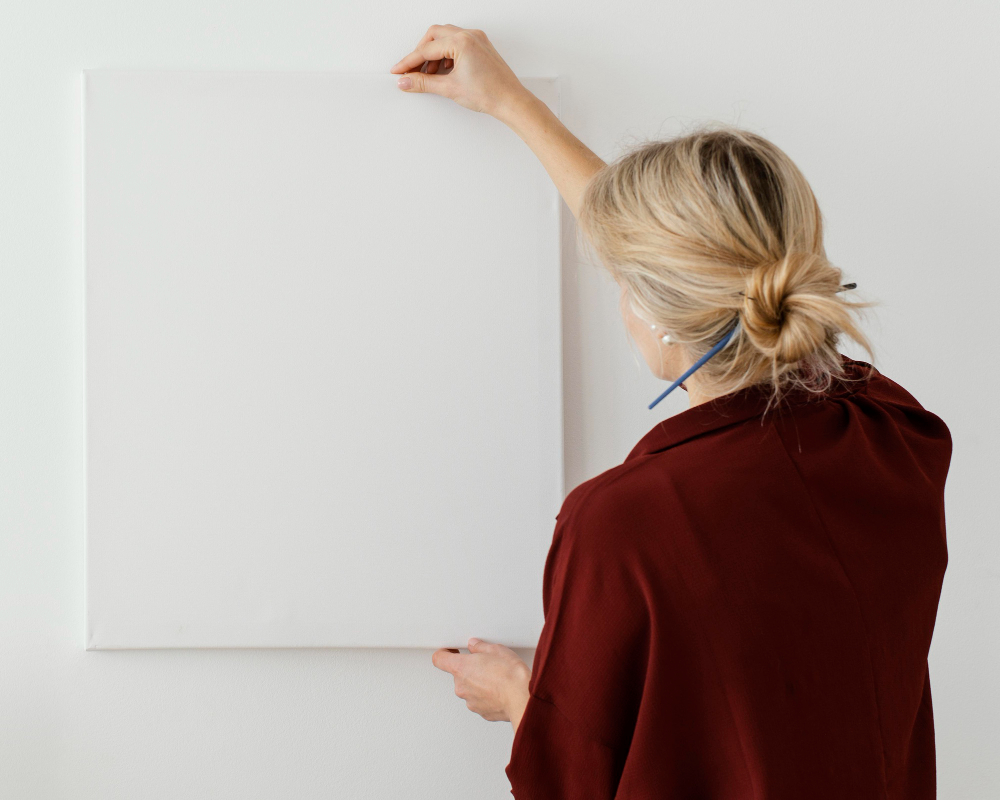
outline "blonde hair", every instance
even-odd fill
[[[824,393],[836,378],[846,378],[837,342],[841,333],[851,337],[872,356],[871,346],[853,318],[858,310],[871,304],[841,294],[842,272],[827,259],[823,244],[821,212],[808,182],[788,156],[766,138],[730,125],[708,123],[691,133],[666,141],[647,141],[596,172],[585,187],[579,213],[579,228],[624,291],[635,315],[665,330],[696,361],[738,322],[741,326],[731,342],[702,366],[696,375],[705,392],[720,396],[754,384],[771,384],[773,402],[793,386]]]

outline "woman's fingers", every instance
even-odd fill
[[[451,69],[454,62],[449,58],[444,58],[437,61],[427,62],[427,66],[426,73],[431,74],[439,74],[446,73]]]
[[[515,652],[504,645],[484,641],[473,638],[469,642],[469,654],[458,653],[451,649],[442,648],[432,653],[432,661],[436,667],[453,674],[455,695],[465,700],[468,709],[491,721],[508,720],[513,698],[523,696],[531,671]]]
[[[459,650],[454,648],[440,648],[432,654],[432,662],[434,666],[441,670],[453,673],[459,666],[461,661],[452,657],[459,654]]]
[[[448,24],[449,25],[432,25],[418,42],[413,52],[399,61],[390,70],[391,73],[412,71],[415,66],[418,70],[423,62],[429,60],[425,58],[423,61],[416,62],[417,52],[427,43],[455,31],[463,30],[456,26]]]
[[[391,68],[392,73],[408,73],[398,81],[399,89],[413,93],[432,93],[447,97],[466,108],[502,118],[507,110],[521,97],[529,93],[500,55],[482,30],[461,28],[453,25],[435,25],[430,27],[412,52]]]
[[[444,58],[455,59],[469,35],[466,31],[460,29],[455,32],[448,32],[432,38],[424,37],[413,51],[393,66],[390,72],[409,72],[423,64],[423,62],[439,60]]]

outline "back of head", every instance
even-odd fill
[[[698,378],[706,392],[720,396],[752,384],[770,384],[775,398],[793,386],[821,392],[844,373],[837,340],[844,333],[872,352],[854,317],[865,304],[841,294],[842,272],[825,257],[820,210],[808,182],[786,154],[762,136],[731,126],[711,125],[672,140],[646,142],[595,173],[584,191],[579,217],[580,229],[605,265],[625,290],[635,315],[669,332],[672,340],[686,347],[692,360],[701,357],[739,321],[740,327],[732,342],[699,369]]]

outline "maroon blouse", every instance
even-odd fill
[[[752,387],[688,409],[655,425],[620,464],[579,485],[567,496],[558,515],[544,576],[544,621],[529,683],[530,699],[515,734],[507,773],[515,800],[904,800],[925,800],[936,796],[935,747],[927,658],[947,558],[943,494],[952,449],[948,427],[898,385],[864,363],[843,359],[852,381],[839,384],[824,398],[798,391],[762,416],[767,396]]]

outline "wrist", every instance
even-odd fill
[[[530,696],[529,685],[531,671],[526,664],[511,683],[509,690],[507,706],[508,718],[515,731],[525,710]]]
[[[523,125],[524,121],[537,114],[539,110],[539,104],[544,105],[535,95],[522,86],[519,90],[509,95],[498,102],[492,112],[492,116],[516,131]]]

